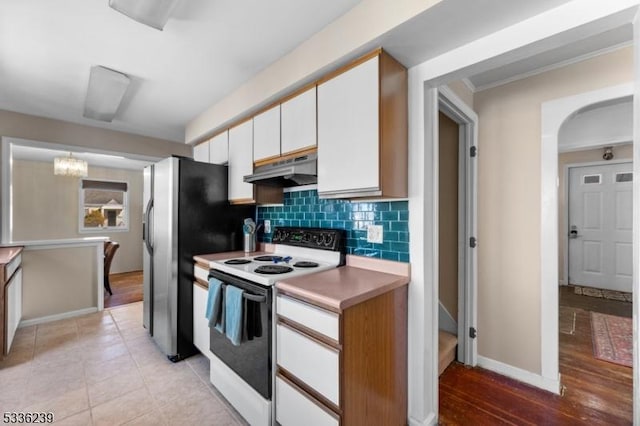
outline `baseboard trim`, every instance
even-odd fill
[[[51,322],[59,320],[71,318],[88,314],[98,312],[98,307],[91,307],[84,309],[57,314],[46,316],[25,320],[20,320],[19,328]]]
[[[436,415],[434,412],[430,412],[424,420],[420,421],[410,417],[408,422],[409,426],[428,426],[437,425],[437,420]]]
[[[559,377],[555,380],[544,377],[540,375],[488,358],[482,356],[478,356],[478,366],[497,373],[514,379],[533,386],[560,395],[560,382]]]

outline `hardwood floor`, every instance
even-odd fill
[[[452,364],[440,377],[440,425],[498,425],[502,424],[567,425],[628,425],[632,423],[632,369],[595,359],[593,355],[589,310],[623,316],[631,316],[631,303],[573,295],[569,288],[562,288],[560,296],[560,305],[578,308],[575,335],[560,334],[560,370],[565,391],[563,396],[558,396],[480,368],[468,368],[458,363]]]
[[[110,274],[110,284],[113,295],[109,295],[105,289],[104,293],[104,307],[107,308],[142,301],[143,299],[143,275],[142,271],[135,271],[116,274]]]

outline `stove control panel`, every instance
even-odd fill
[[[325,250],[344,252],[345,248],[346,231],[339,229],[317,228],[304,228],[282,227],[275,227],[271,243]]]

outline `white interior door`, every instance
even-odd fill
[[[633,214],[632,203],[633,167],[631,163],[616,164],[569,168],[569,282],[573,284],[628,292],[632,292],[632,228]]]

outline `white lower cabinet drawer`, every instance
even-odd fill
[[[327,412],[313,401],[286,382],[279,377],[276,377],[276,419],[279,424],[283,426],[297,426],[301,425],[310,426],[339,426],[339,420]]]
[[[308,337],[282,324],[277,324],[277,364],[332,402],[339,407],[339,355],[338,351],[315,341]]]
[[[337,314],[285,296],[278,296],[276,311],[280,316],[290,319],[302,325],[326,336],[338,342],[339,340],[339,315]]]
[[[194,276],[204,282],[208,282],[208,278],[209,270],[202,267],[198,265],[194,265]]]

